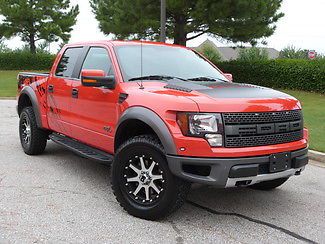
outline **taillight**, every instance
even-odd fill
[[[23,81],[25,80],[22,79],[20,73],[19,75],[18,73],[17,78],[18,91],[21,91],[23,87],[23,83],[24,85]]]

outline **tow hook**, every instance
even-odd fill
[[[235,186],[240,187],[244,187],[249,185],[249,183],[250,185],[252,181],[250,180],[246,180],[244,181],[237,181],[235,185]]]
[[[295,172],[296,177],[297,176],[301,175],[302,170],[300,168],[300,170]]]

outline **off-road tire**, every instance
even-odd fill
[[[165,217],[172,213],[181,207],[185,201],[188,192],[190,188],[190,183],[184,181],[176,177],[170,172],[162,145],[156,137],[152,135],[140,135],[129,139],[119,147],[115,155],[115,159],[111,169],[112,177],[112,188],[117,200],[123,209],[133,216],[149,220],[157,220]],[[162,195],[160,195],[155,204],[151,205],[140,204],[133,199],[134,195],[126,191],[126,184],[123,178],[123,171],[132,157],[137,154],[150,157],[150,158],[159,165],[164,176],[164,191]]]
[[[250,188],[258,190],[262,190],[267,191],[272,190],[280,186],[286,182],[289,178],[279,178],[281,179],[277,179],[268,181],[261,182],[250,186]]]
[[[46,147],[48,137],[48,133],[42,129],[38,128],[35,115],[32,107],[27,107],[25,108],[24,108],[20,115],[19,128],[19,132],[21,144],[23,149],[26,154],[31,155],[39,155],[39,154],[43,153]],[[29,121],[30,125],[30,139],[28,143],[24,140],[24,129],[26,121]]]

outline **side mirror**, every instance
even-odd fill
[[[83,86],[92,87],[102,87],[110,89],[115,89],[116,82],[115,81],[115,77],[113,76],[105,76],[105,72],[102,70],[82,70],[81,75],[81,81]]]
[[[233,82],[233,75],[229,73],[224,73],[224,76],[230,81],[228,82]]]

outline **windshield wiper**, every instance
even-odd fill
[[[208,77],[197,77],[195,78],[190,78],[187,80],[194,81],[216,81],[216,79]]]
[[[214,82],[218,80],[222,81],[226,81],[225,80],[218,78],[204,77],[198,77],[194,78],[190,78],[187,80],[194,81],[212,81]]]
[[[127,81],[147,80],[167,80],[178,79],[184,81],[185,81],[185,79],[177,77],[172,76],[158,75],[152,75],[148,76],[145,76],[132,78]]]

